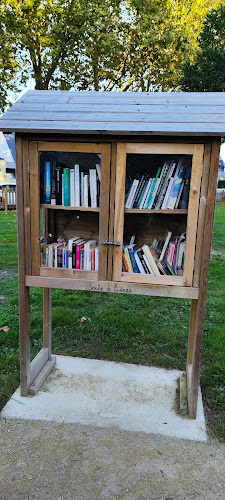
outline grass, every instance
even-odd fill
[[[60,354],[127,362],[185,370],[189,324],[190,300],[134,296],[63,290],[53,290],[53,353]],[[214,229],[213,254],[210,265],[201,375],[201,384],[209,428],[213,435],[225,441],[224,417],[225,413],[225,359],[224,346],[225,338],[224,315],[225,265],[224,255],[225,251],[225,203],[217,203]],[[0,328],[6,326],[10,329],[6,332],[0,331],[1,354],[0,359],[1,384],[0,407],[4,405],[19,383],[19,339],[17,262],[16,213],[0,213]],[[30,288],[31,304],[30,309],[31,317],[31,358],[35,356],[42,346],[42,290]]]

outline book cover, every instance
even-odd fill
[[[181,183],[182,182],[185,168],[181,163],[182,160],[180,160],[178,164],[177,170],[175,174],[173,188],[172,188],[170,196],[167,207],[169,209],[174,209],[174,208],[179,191]]]
[[[63,251],[64,245],[59,245],[57,248],[57,266],[58,268],[62,268],[63,266]]]
[[[49,161],[45,161],[45,202],[46,204],[50,204],[51,202],[51,162]]]
[[[90,189],[91,207],[93,208],[97,208],[97,180],[96,169],[89,169],[90,183]]]
[[[158,268],[156,264],[148,246],[146,244],[142,246],[142,249],[149,263],[154,275],[160,275],[159,269]]]
[[[132,201],[130,209],[131,208],[135,208],[136,206],[137,201],[139,197],[141,189],[142,189],[144,181],[144,175],[142,175],[142,176],[137,187],[135,194]]]
[[[169,181],[168,187],[165,194],[164,200],[162,204],[161,209],[167,209],[167,207],[170,196],[174,181],[174,179],[172,176]]]
[[[80,168],[78,164],[75,164],[74,168],[75,170],[75,206],[79,207],[80,205]]]
[[[156,177],[153,180],[151,184],[151,186],[148,198],[146,202],[145,207],[146,209],[150,208],[154,200],[155,193],[156,193],[159,181],[159,176],[161,171],[161,167],[159,167],[157,171]]]
[[[185,168],[184,179],[184,184],[182,194],[180,201],[179,208],[183,209],[187,209],[188,208],[188,204],[190,187],[191,171],[191,167],[187,167]]]
[[[139,273],[139,270],[135,259],[134,250],[132,249],[127,249],[129,250],[129,254],[132,267],[134,273]]]
[[[138,255],[137,250],[134,254],[134,255],[136,262],[138,268],[140,273],[143,274],[145,274],[145,271]]]
[[[101,165],[100,164],[96,164],[96,168],[98,177],[100,182],[101,182]]]
[[[80,175],[80,202],[81,206],[84,206],[84,172],[81,172]]]
[[[62,167],[57,165],[55,169],[55,178],[56,196],[56,205],[62,205]]]
[[[88,175],[84,175],[84,207],[88,207]]]
[[[147,199],[148,199],[151,187],[153,180],[151,177],[149,180],[143,196],[142,200],[140,204],[140,209],[142,209],[146,208]]]
[[[63,176],[64,194],[64,206],[70,206],[70,169],[68,168],[63,168]]]
[[[86,243],[84,239],[83,242],[77,243],[76,248],[76,269],[81,269],[81,251],[84,247],[85,242]]]
[[[127,247],[125,248],[124,249],[124,253],[128,266],[128,272],[134,273],[131,261],[129,252]]]
[[[122,261],[122,267],[123,269],[123,265],[124,263],[125,271],[125,272],[129,272],[128,263],[126,259],[125,253],[123,251],[122,259],[123,263]]]
[[[165,162],[162,168],[161,174],[159,178],[158,188],[154,198],[154,200],[152,204],[152,209],[157,208],[159,208],[155,205],[157,205],[159,198],[161,194],[162,189],[169,169],[169,166],[167,162]]]
[[[138,249],[137,251],[137,255],[139,258],[144,270],[145,274],[153,274],[151,269],[149,265],[147,265],[146,260],[147,260],[145,256],[144,255],[143,251],[142,249]],[[145,259],[143,258],[145,257]]]
[[[143,203],[143,199],[146,195],[146,191],[149,184],[149,180],[150,179],[146,180],[145,179],[143,187],[140,194],[139,198],[137,202],[136,208],[141,208],[141,204]]]
[[[70,204],[71,206],[75,206],[75,171],[74,169],[70,169]]]
[[[136,179],[134,179],[129,191],[128,194],[127,198],[125,202],[125,208],[130,208],[131,206],[132,201],[136,191],[137,187],[139,183],[140,182]]]
[[[55,178],[56,165],[54,161],[51,165],[51,205],[56,205],[56,176]]]

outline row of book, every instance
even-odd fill
[[[156,275],[154,276],[167,275],[182,276],[183,272],[185,256],[186,240],[186,235],[185,233],[172,239],[172,232],[168,230],[164,240],[159,241],[156,237],[153,242],[153,243],[149,245],[145,244],[137,250],[134,250],[134,238],[133,236],[128,244],[123,246],[122,269],[123,272],[127,272]]]
[[[125,200],[125,208],[148,209],[175,209],[179,208],[187,210],[190,186],[191,167],[185,167],[182,163],[183,159],[181,158],[177,164],[174,160],[165,162],[163,166],[158,168],[155,178],[148,175],[142,175],[141,178],[130,179],[126,179],[126,184],[127,190]]]
[[[46,160],[41,166],[41,203],[54,205],[58,205],[80,207],[86,207],[97,208],[100,204],[100,193],[101,171],[101,166],[97,163],[95,168],[83,169],[80,165],[76,164],[71,168],[65,166],[51,161]]]
[[[52,268],[60,268],[96,271],[98,270],[99,262],[99,248],[96,240],[85,240],[81,237],[76,237],[68,240],[64,238],[58,238],[57,242],[51,243],[45,240],[41,241],[41,266]]]

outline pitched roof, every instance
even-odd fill
[[[20,132],[68,133],[75,134],[93,133],[102,134],[126,134],[189,135],[193,136],[198,135],[225,136],[225,93],[177,93],[103,92],[43,91],[35,90],[26,92],[0,119],[0,130],[7,132],[15,131]]]

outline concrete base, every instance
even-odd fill
[[[196,421],[179,415],[178,404],[178,381],[182,372],[175,370],[168,370],[131,364],[120,363],[60,356],[56,356],[56,368],[49,376],[36,396],[21,397],[18,388],[1,412],[1,417],[72,423],[80,423],[88,425],[103,427],[110,427],[115,426],[123,430],[144,432],[150,434],[162,434],[168,436],[201,441],[206,441],[207,437],[201,394],[199,390],[198,408]]]

